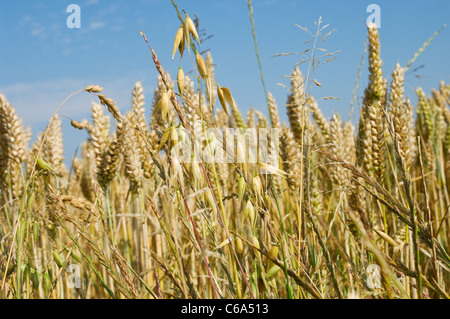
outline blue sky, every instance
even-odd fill
[[[90,84],[103,85],[106,95],[114,99],[123,111],[130,109],[131,91],[136,80],[143,83],[149,113],[157,76],[148,50],[138,30],[144,31],[164,66],[174,77],[179,65],[179,59],[171,60],[173,39],[180,22],[170,0],[70,0],[22,0],[0,3],[0,92],[7,96],[26,126],[31,126],[35,135],[42,130],[60,102],[71,93]],[[449,20],[450,0],[411,1],[397,0],[348,0],[344,1],[326,0],[307,1],[295,0],[253,0],[257,37],[267,89],[275,95],[283,121],[287,119],[284,106],[288,92],[281,84],[288,85],[290,80],[282,76],[289,75],[301,56],[295,55],[272,58],[278,53],[303,51],[310,46],[304,43],[312,38],[295,24],[314,30],[314,22],[321,17],[324,24],[329,24],[328,30],[337,29],[321,46],[331,52],[341,50],[334,61],[320,66],[315,77],[323,86],[313,88],[313,94],[327,117],[337,112],[347,119],[351,99],[366,36],[367,5],[374,3],[381,7],[381,27],[380,31],[384,74],[389,77],[397,62],[404,66],[423,43],[437,30]],[[191,16],[198,15],[201,27],[214,36],[203,44],[202,49],[210,49],[216,65],[216,77],[220,84],[229,88],[241,110],[245,112],[252,106],[266,113],[264,95],[259,76],[246,0],[176,0],[177,5]],[[416,73],[409,72],[406,77],[406,92],[415,102],[414,87],[421,86],[428,92],[442,80],[450,83],[450,27],[447,27],[431,44],[411,68],[422,66]],[[82,94],[72,99],[59,113],[78,120],[89,117],[91,96]],[[68,120],[63,119],[66,154],[66,158],[71,158],[76,147],[87,135],[70,128]],[[66,27],[67,7],[71,2],[81,7],[81,29],[70,29]],[[360,82],[359,97],[367,83],[367,56]],[[186,73],[193,68],[186,55],[182,65]],[[335,96],[342,100],[318,100],[326,96]],[[301,69],[306,74],[306,64]]]

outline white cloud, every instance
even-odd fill
[[[44,26],[39,25],[34,27],[33,27],[31,31],[31,35],[34,36],[39,37],[43,37],[45,36],[45,32],[46,30]]]
[[[102,21],[94,21],[90,23],[89,26],[90,29],[95,30],[105,27],[106,23]]]
[[[19,21],[15,28],[18,31],[26,30],[30,32],[30,35],[34,37],[45,38],[47,35],[47,30],[45,26],[39,21],[28,15],[24,15]]]

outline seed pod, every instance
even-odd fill
[[[235,244],[236,250],[237,253],[242,254],[244,250],[243,244],[241,239],[238,236],[235,240]]]
[[[17,264],[13,263],[15,264],[10,264],[6,272],[6,278],[10,276],[17,268]]]
[[[164,133],[160,141],[160,143],[158,147],[158,151],[160,151],[167,142],[170,137],[171,137],[173,129],[173,126],[169,126]]]
[[[262,195],[262,185],[260,177],[258,175],[254,177],[253,178],[253,184],[255,191],[258,195]]]
[[[271,210],[273,206],[273,202],[270,196],[267,193],[263,196],[265,204],[268,209],[269,212]]]
[[[176,129],[172,129],[170,138],[172,145],[176,145],[174,144],[178,143],[179,139],[178,133]]]
[[[225,87],[220,87],[220,90],[223,97],[231,106],[237,113],[238,111],[235,102],[233,98],[229,89]],[[220,100],[220,96],[219,94],[219,98]]]
[[[200,45],[200,41],[195,25],[190,17],[189,17],[186,12],[186,16],[185,25],[188,32],[188,33],[192,34],[192,35]]]
[[[45,270],[43,276],[43,280],[42,285],[45,292],[46,290],[46,292],[50,289],[52,284],[51,283],[50,274],[49,276],[48,270]]]
[[[57,173],[55,169],[49,164],[44,160],[41,158],[37,158],[37,165],[42,169],[46,171],[50,171],[56,174]]]
[[[190,37],[189,28],[186,22],[185,21],[183,28],[184,39],[187,46],[189,53],[190,51]]]
[[[267,274],[267,279],[269,279],[276,275],[281,269],[279,266],[275,265],[272,267],[271,268]]]
[[[260,251],[259,251],[261,248],[258,238],[255,236],[253,236],[252,241],[253,245],[257,248],[254,248],[254,253],[256,257],[259,264],[262,264],[262,260]]]
[[[182,94],[184,90],[185,84],[185,76],[183,71],[181,67],[181,65],[178,71],[177,78],[177,82],[179,93]]]
[[[184,143],[185,142],[187,141],[188,137],[185,130],[182,126],[179,126],[177,129],[178,137],[179,135],[179,140]]]
[[[36,244],[39,238],[39,234],[40,230],[39,229],[39,225],[37,221],[36,220],[33,224],[33,239]]]
[[[254,226],[255,220],[256,215],[254,207],[250,201],[248,201],[244,209],[244,220],[247,218],[249,218],[251,225]]]
[[[32,285],[34,290],[37,290],[39,287],[40,280],[39,276],[39,272],[36,270],[34,270],[34,272],[32,276]]]
[[[200,75],[203,79],[204,81],[208,76],[208,74],[206,64],[202,56],[197,52],[196,53],[196,59],[197,67],[199,71]]]
[[[174,180],[177,178],[179,179],[181,184],[183,185],[184,183],[184,175],[183,173],[181,164],[177,156],[173,156],[171,159],[171,166],[173,174],[172,175],[172,180]]]
[[[71,255],[71,257],[78,262],[81,263],[81,257],[74,252],[72,250]]]
[[[25,264],[22,266],[23,278],[24,276],[24,281],[27,282],[30,280],[31,280],[31,270],[29,264]]]
[[[192,161],[191,165],[190,166],[190,176],[193,182],[198,182],[202,180],[202,174],[199,163],[195,162],[197,161]]]
[[[277,246],[273,246],[269,251],[269,255],[272,259],[276,259],[278,255],[278,252],[279,250]]]
[[[267,260],[268,262],[267,268],[269,269],[274,265],[272,261],[272,259],[274,259],[276,260],[278,256],[278,253],[279,251],[277,246],[272,246],[269,251],[269,255],[270,259],[267,257],[264,258],[266,263]]]
[[[166,121],[169,122],[170,108],[170,102],[169,93],[167,92],[163,92],[161,95],[161,96],[160,100],[158,104],[158,108],[160,108],[162,118]]]
[[[62,268],[64,264],[64,260],[63,259],[56,250],[53,250],[53,256],[54,260],[59,267]]]
[[[251,289],[254,295],[257,296],[259,295],[258,277],[258,273],[256,269],[255,270],[252,275],[250,279],[251,279],[250,284]]]
[[[227,115],[229,115],[228,112],[226,102],[222,89],[217,82],[217,91],[220,103],[223,109]]]
[[[260,245],[259,241],[256,236],[253,236],[252,238],[252,242],[254,246],[258,249],[260,249]]]
[[[179,49],[181,58],[184,50],[184,33],[183,28],[181,25],[175,36],[173,47],[172,61],[174,58],[174,56],[177,49]]]

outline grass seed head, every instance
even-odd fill
[[[180,95],[183,94],[185,83],[185,75],[182,68],[181,69],[181,65],[178,71],[177,78],[177,84]]]
[[[184,49],[184,33],[183,28],[181,25],[175,36],[173,47],[172,58],[173,61],[176,51],[179,50],[180,54],[181,58],[182,57]]]
[[[169,122],[170,118],[170,112],[171,110],[170,105],[170,101],[169,92],[163,92],[161,95],[160,102],[159,100],[158,108],[159,108],[163,119],[167,122]]]
[[[196,61],[198,70],[202,79],[206,81],[207,77],[208,79],[208,74],[206,64],[202,56],[197,52],[196,53]]]
[[[85,126],[84,124],[74,120],[71,120],[71,123],[72,127],[76,128],[77,129],[82,130],[86,127]]]
[[[244,220],[248,218],[252,226],[254,226],[256,217],[255,209],[251,201],[247,201],[246,205],[244,209]]]
[[[225,97],[222,89],[217,82],[217,94],[219,98],[219,100],[223,110],[224,110],[227,115],[229,115],[228,112]]]
[[[92,93],[101,93],[103,91],[103,87],[102,87],[98,85],[91,85],[87,86],[84,90],[87,92]]]
[[[188,32],[188,34],[186,35],[188,38],[190,33],[199,44],[200,44],[200,40],[195,25],[192,20],[188,15],[186,12],[186,14],[185,25]]]

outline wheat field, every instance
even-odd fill
[[[187,14],[174,38],[173,56],[192,59],[195,72],[186,76],[181,68],[176,76],[170,76],[148,42],[155,68],[159,74],[154,95],[145,99],[140,81],[131,91],[131,109],[127,112],[103,93],[101,85],[90,85],[73,94],[89,94],[94,97],[91,119],[73,119],[74,134],[85,129],[90,136],[81,146],[81,154],[65,166],[60,108],[30,147],[31,131],[26,129],[5,96],[0,94],[0,299],[89,298],[213,299],[270,298],[332,299],[337,298],[449,298],[450,276],[449,229],[450,135],[450,86],[441,81],[430,93],[417,88],[418,103],[414,106],[404,94],[404,74],[408,66],[397,65],[390,75],[383,73],[378,31],[375,25],[368,25],[369,82],[361,101],[359,123],[344,121],[338,114],[325,118],[316,99],[308,93],[310,85],[320,85],[297,66],[293,67],[288,98],[280,105],[267,93],[267,119],[261,110],[252,109],[243,115],[230,91],[214,75],[213,53],[199,54],[198,47],[200,41],[195,24]],[[222,134],[228,128],[247,136],[249,145],[259,139],[252,132],[271,132],[264,154],[252,161],[244,140],[229,144]],[[191,149],[188,160],[182,160],[174,151],[181,145]],[[207,160],[222,152],[226,161]],[[280,123],[281,113],[287,114],[289,123]]]

